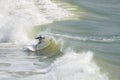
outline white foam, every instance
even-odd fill
[[[49,68],[49,71],[48,72],[44,74],[40,74],[36,76],[37,75],[29,77],[27,80],[29,80],[29,78],[39,80],[39,79],[44,80],[108,80],[108,78],[106,74],[104,72],[104,74],[100,72],[100,68],[97,65],[93,60],[93,52],[90,51],[86,52],[77,53],[71,50],[68,50],[62,57],[58,58],[57,57],[57,61],[56,59],[53,64],[49,66],[48,70]],[[34,71],[37,72],[41,72],[41,70],[39,71]]]
[[[0,34],[1,32],[0,37],[0,41],[12,41],[18,43],[25,43],[29,41],[29,38],[27,33],[30,29],[36,25],[41,25],[46,23],[50,23],[56,20],[61,20],[65,18],[66,17],[70,16],[71,14],[70,12],[64,9],[57,6],[58,5],[54,3],[49,0],[0,0]]]
[[[120,41],[120,36],[114,36],[114,35],[110,37],[105,36],[107,37],[98,37],[92,36],[82,37],[69,35],[59,34],[51,33],[51,31],[49,31],[45,34],[53,36],[57,36],[71,39],[83,41],[88,41],[101,42],[111,42]]]
[[[62,57],[58,58],[51,64],[49,64],[49,66],[42,69],[32,70],[32,73],[37,73],[37,75],[32,75],[28,77],[25,77],[22,79],[26,80],[30,80],[28,79],[35,80],[108,80],[108,78],[106,74],[102,74],[100,71],[100,69],[97,65],[93,60],[93,54],[94,56],[93,52],[87,51],[89,52],[82,52],[77,53],[71,50],[68,50]]]
[[[58,59],[54,62],[54,66],[53,70],[56,75],[53,75],[59,80],[108,80],[107,76],[105,74],[101,74],[100,71],[100,70],[96,63],[92,60],[93,58],[93,52],[88,51],[88,52],[77,53],[73,51],[68,51],[64,56]]]

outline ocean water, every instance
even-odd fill
[[[119,80],[120,78],[120,26],[120,0],[111,0],[107,1],[101,0],[100,1],[94,0],[0,0],[0,80]],[[39,51],[33,52],[26,51],[25,48],[28,45],[32,44],[34,42],[34,38],[40,35],[44,35],[42,36],[50,37],[52,40],[49,46]]]

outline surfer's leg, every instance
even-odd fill
[[[38,44],[42,43],[41,42],[40,40]]]
[[[37,45],[35,45],[35,49],[37,49]]]

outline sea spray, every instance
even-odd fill
[[[72,14],[68,12],[70,11],[66,11],[66,10],[59,7],[55,4],[53,3],[49,0],[1,0],[0,3],[0,22],[1,20],[0,27],[0,39],[2,43],[3,41],[10,42],[14,42],[18,44],[29,42],[29,37],[27,34],[27,32],[37,25],[43,25],[41,24],[51,23],[54,21],[61,20],[67,16],[65,15],[69,16]],[[49,72],[43,75],[44,74],[33,75],[29,75],[29,77],[25,77],[25,80],[35,79],[36,80],[59,80],[107,80],[107,76],[103,74],[100,73],[100,70],[96,63],[93,60],[93,56],[94,58],[93,52],[86,52],[88,51],[82,52],[76,52],[73,50],[69,49],[68,51],[64,52],[64,55],[59,58],[56,59],[52,64],[52,66]],[[9,61],[12,59],[13,59],[12,64],[13,70],[19,70],[19,66],[20,67],[20,71],[27,69],[33,70],[31,67],[31,65],[35,68],[33,64],[33,60],[29,61],[31,62],[28,61],[27,66],[22,63],[24,63],[24,59],[22,60],[15,56],[15,60],[12,55]],[[13,61],[17,61],[14,63],[13,63]],[[10,67],[10,71],[12,70]],[[68,36],[67,36],[68,38],[70,37]],[[6,58],[7,60],[9,59],[7,58]],[[9,76],[12,77],[12,76],[13,75]],[[24,72],[27,73],[29,72]],[[17,66],[16,68],[16,64]],[[11,79],[10,77],[9,79]],[[6,5],[7,4],[9,5]],[[71,37],[70,38],[71,40]],[[32,71],[31,72],[32,74]],[[23,76],[24,78],[24,75]]]
[[[78,51],[77,53],[72,50],[68,50],[63,56],[59,58],[54,62],[54,66],[53,70],[56,75],[55,75],[57,79],[58,80],[71,80],[69,79],[74,80],[108,80],[107,76],[105,74],[101,74],[100,69],[97,65],[93,60],[93,56],[94,56],[93,52],[89,51],[79,53]]]
[[[39,25],[45,24],[48,23],[52,23],[54,21],[61,20],[72,15],[72,13],[71,12],[59,7],[58,6],[58,5],[54,3],[49,0],[1,0],[0,3],[0,33],[1,33],[0,36],[0,41],[3,42],[3,41],[8,42],[13,42],[19,44],[23,44],[30,41],[30,39],[28,35],[28,32],[32,29],[33,29],[34,26]],[[7,4],[9,5],[6,5]]]
[[[50,64],[44,63],[39,62],[38,64],[42,66],[42,65],[46,65],[46,64],[49,66],[39,69],[35,69],[35,70],[31,72],[38,75],[33,75],[25,78],[25,80],[33,79],[37,80],[41,79],[42,80],[108,80],[107,74],[106,73],[102,73],[101,74],[100,69],[93,59],[94,55],[95,54],[91,51],[77,52],[73,51],[75,50],[68,49],[62,56],[58,57],[51,63]]]

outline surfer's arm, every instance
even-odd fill
[[[39,39],[41,37],[37,37],[34,39]]]

